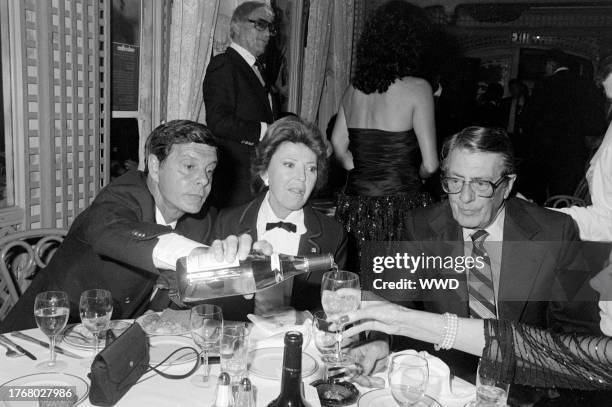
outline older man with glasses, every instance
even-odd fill
[[[274,21],[274,12],[266,3],[247,1],[238,6],[233,13],[230,24],[230,35],[232,43],[224,53],[213,57],[207,69],[203,86],[203,92],[207,124],[219,141],[223,158],[216,172],[211,198],[214,204],[219,208],[245,203],[253,198],[250,188],[250,157],[255,148],[264,135],[268,125],[278,118],[278,110],[266,78],[264,67],[259,58],[263,55],[270,39],[277,31]]]
[[[588,283],[588,271],[581,258],[577,228],[570,217],[564,216],[521,199],[510,197],[516,176],[512,145],[504,130],[495,128],[469,127],[447,139],[442,148],[442,186],[449,200],[427,207],[411,211],[407,224],[411,240],[423,248],[424,255],[444,257],[480,257],[483,262],[466,270],[423,268],[415,273],[420,277],[434,279],[454,279],[458,281],[457,289],[437,289],[423,290],[413,297],[419,302],[410,305],[428,311],[482,319],[497,318],[515,321],[539,327],[556,329],[567,332],[597,332],[596,296],[575,301],[577,291]],[[454,374],[466,377],[476,372],[477,358],[453,351],[446,351],[438,355],[450,364]],[[362,352],[367,366],[372,366],[371,359],[387,354],[384,345],[365,345],[370,348]],[[427,346],[422,343],[402,344],[417,349]]]

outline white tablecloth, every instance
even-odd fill
[[[117,407],[193,407],[197,406],[208,407],[212,405],[215,395],[215,384],[208,388],[197,387],[191,383],[190,378],[179,380],[166,379],[150,371],[120,400]],[[27,341],[15,337],[9,334],[7,337],[34,354],[39,360],[34,361],[24,356],[13,358],[6,357],[4,348],[0,347],[0,384],[22,376],[41,372],[34,367],[37,363],[47,360],[49,356],[48,349]],[[252,383],[256,388],[256,406],[265,406],[280,393],[280,380],[265,379],[249,373]],[[316,390],[308,384],[323,376],[323,364],[311,339],[304,351],[314,357],[319,365],[317,372],[304,379],[306,398],[312,407],[320,407]],[[77,359],[58,354],[57,359],[67,362],[68,366],[60,372],[76,375],[89,383],[87,376],[90,368],[83,365],[83,359]],[[254,328],[251,337],[251,349],[255,349],[273,346],[282,347],[283,335],[268,339],[262,338],[261,332]],[[165,368],[166,372],[176,374],[185,373],[193,366],[192,362]],[[448,399],[436,397],[444,407],[464,406],[466,399]],[[60,347],[90,359],[93,352],[74,348],[64,343],[60,343]],[[39,329],[32,329],[23,332],[40,340],[48,340]],[[211,365],[211,380],[215,383],[219,373],[220,365]],[[361,394],[374,390],[357,386]],[[460,379],[455,378],[463,388],[470,385]],[[79,406],[91,406],[87,397]],[[379,373],[379,377],[385,377],[385,373]],[[0,406],[5,404],[0,400]]]
[[[118,402],[117,406],[122,407],[126,406],[133,407],[143,406],[150,407],[192,407],[196,406],[207,407],[212,405],[215,395],[215,387],[214,383],[210,388],[198,388],[190,382],[191,378],[176,380],[166,379],[150,371]],[[0,346],[0,384],[21,376],[41,372],[34,367],[39,362],[48,360],[49,350],[33,343],[12,336],[8,333],[7,337],[35,355],[39,360],[34,361],[24,356],[13,358],[6,357],[4,348]],[[265,406],[280,393],[280,380],[265,379],[251,374],[249,376],[256,389],[256,406]],[[304,350],[314,357],[319,363],[319,369],[315,374],[304,379],[306,398],[314,407],[320,406],[315,388],[308,385],[322,374],[321,364],[315,346],[311,344]],[[57,354],[57,359],[67,362],[68,366],[60,372],[76,375],[89,383],[87,376],[89,368],[81,365],[84,359],[77,359]],[[163,370],[168,373],[179,374],[184,373],[192,367],[194,362],[168,367]],[[65,349],[88,358],[92,358],[92,352],[76,349],[64,343],[57,344]],[[47,340],[44,334],[38,329],[22,331],[33,337],[43,340]],[[219,364],[211,365],[211,379],[215,384],[220,370]],[[87,398],[80,406],[91,406]],[[252,338],[252,344],[258,345],[257,338]],[[278,340],[278,346],[282,346],[282,335]],[[269,339],[264,346],[271,346]],[[0,400],[0,407],[4,404]]]

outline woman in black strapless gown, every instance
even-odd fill
[[[417,77],[421,65],[420,59],[428,42],[431,26],[422,10],[401,0],[387,3],[380,7],[366,26],[357,48],[357,63],[355,75],[342,100],[332,137],[336,157],[349,172],[345,191],[339,198],[335,217],[346,226],[359,250],[363,241],[405,240],[405,213],[414,208],[429,205],[433,200],[423,189],[423,180],[435,173],[438,167],[434,123],[433,93],[428,82]]]

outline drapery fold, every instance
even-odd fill
[[[182,119],[187,119],[203,123],[205,122],[205,111],[202,92],[202,85],[207,65],[210,60],[213,48],[213,39],[219,6],[219,0],[173,0],[170,41],[168,77],[167,120]]]

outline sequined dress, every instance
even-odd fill
[[[501,320],[485,320],[485,346],[480,369],[484,370],[486,374],[506,382],[542,387],[551,387],[590,390],[612,390],[612,338],[605,336],[591,336],[584,334],[560,334],[537,328]]]
[[[404,240],[406,237],[405,212],[411,209],[429,205],[432,201],[431,196],[422,190],[422,183],[419,176],[420,152],[416,135],[413,130],[398,132],[370,129],[348,128],[349,148],[353,157],[354,169],[349,172],[344,193],[340,194],[336,211],[336,217],[356,239],[358,246],[364,241],[381,241]]]

